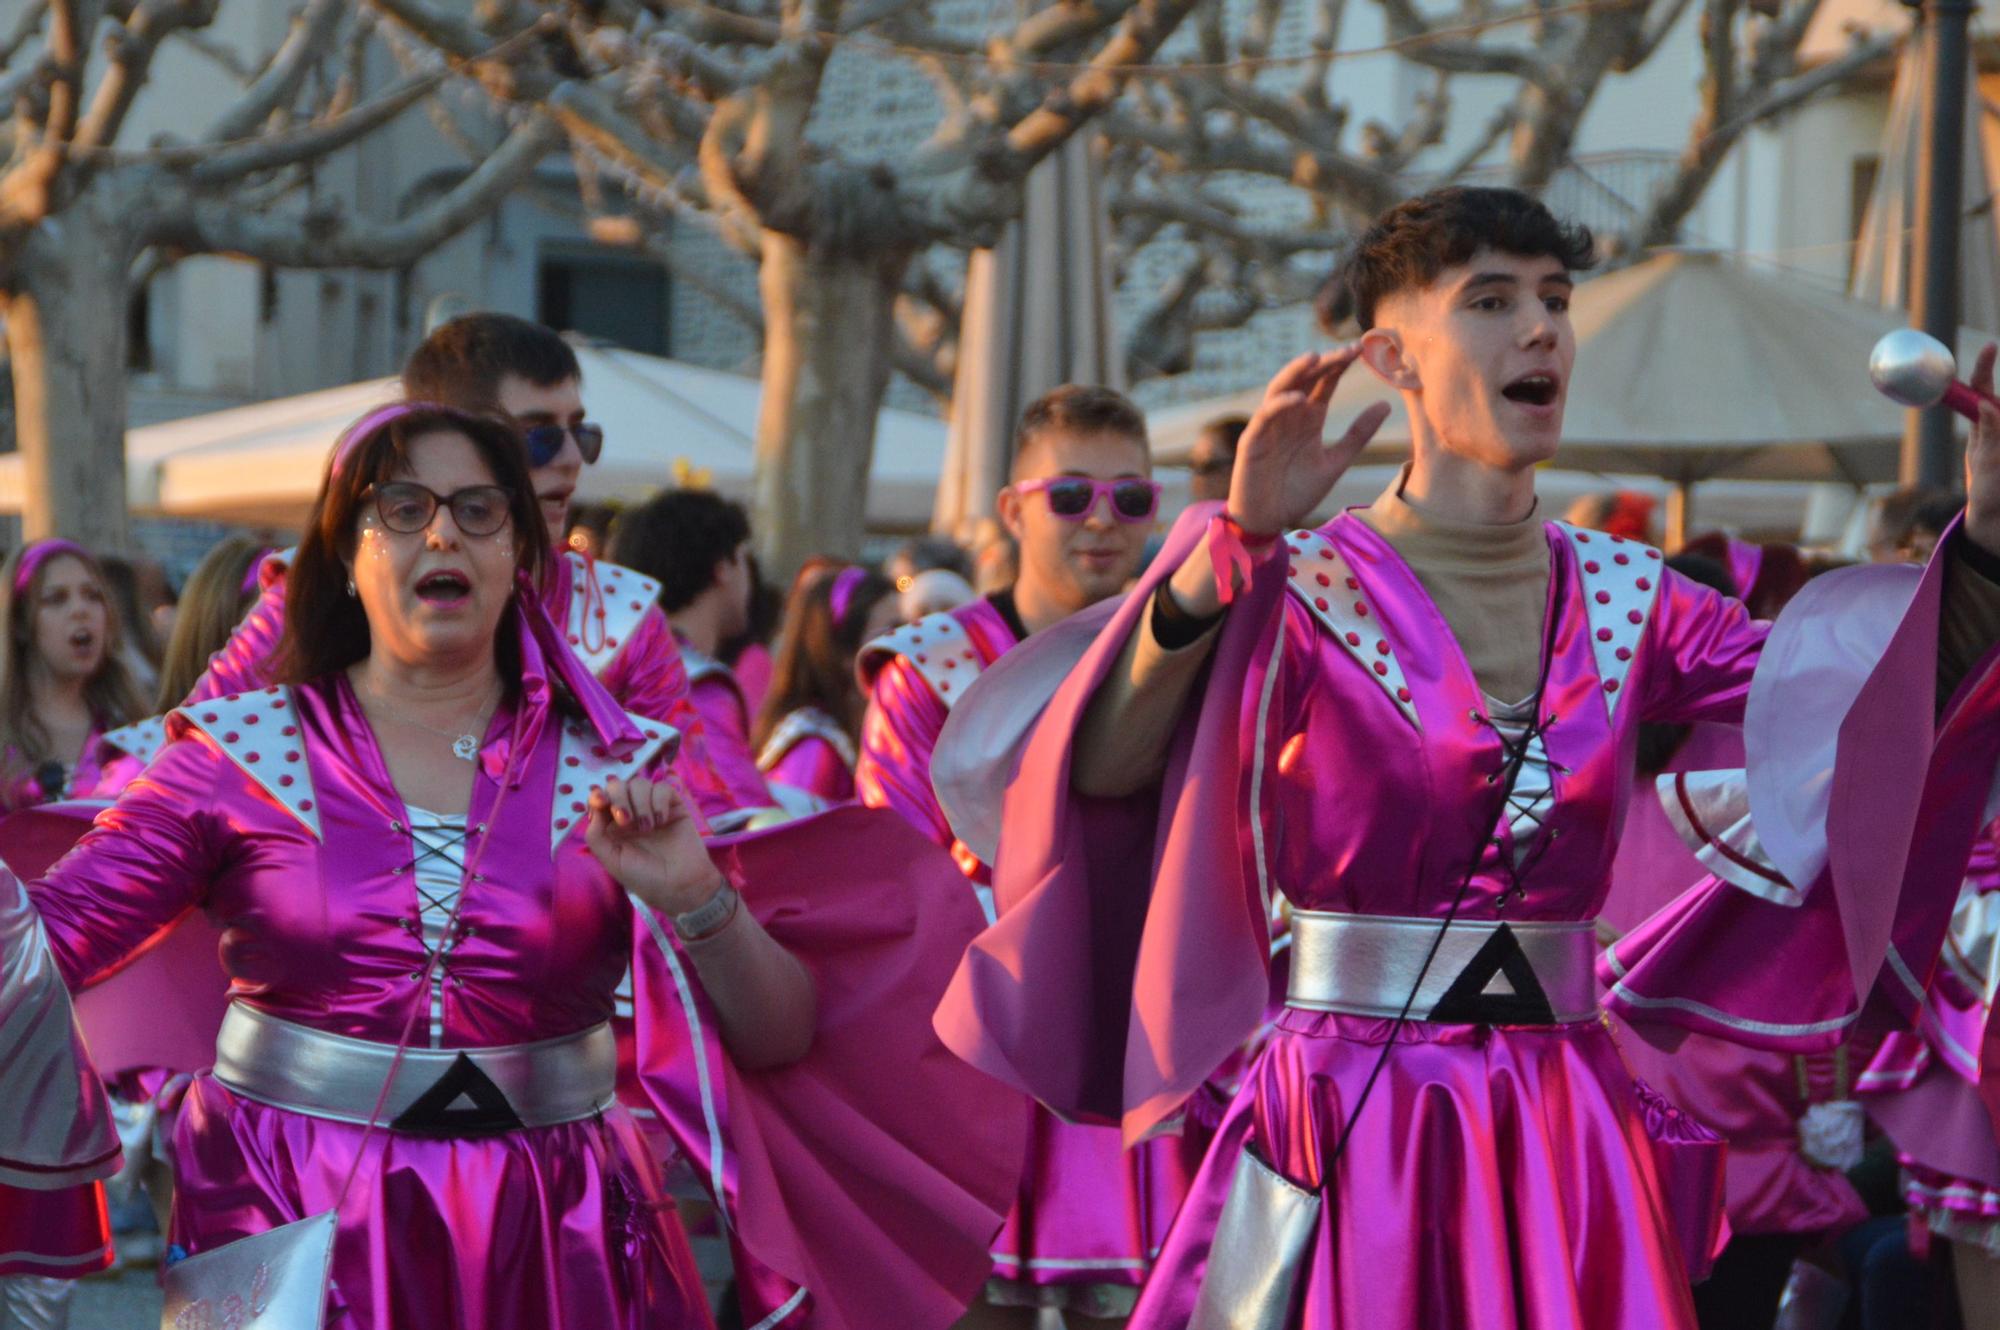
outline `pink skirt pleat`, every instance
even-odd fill
[[[1211,1241],[1242,1151],[1248,1147],[1292,1182],[1322,1191],[1323,1208],[1298,1273],[1290,1325],[1315,1330],[1693,1330],[1688,1280],[1632,1075],[1601,1023],[1529,1028],[1415,1024],[1404,1028],[1329,1179],[1329,1158],[1391,1027],[1390,1021],[1288,1010],[1227,1114],[1136,1310],[1131,1330],[1179,1330],[1188,1323],[1210,1255]]]
[[[333,1259],[329,1330],[712,1330],[696,1268],[636,1129],[621,1109],[600,1118],[479,1138],[427,1139],[378,1131],[342,1212]],[[177,1179],[171,1241],[193,1254],[332,1207],[363,1134],[360,1127],[297,1114],[240,1098],[203,1075],[188,1092],[175,1132]]]

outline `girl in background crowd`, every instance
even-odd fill
[[[8,627],[8,640],[0,661],[0,810],[6,811],[93,791],[101,777],[97,751],[100,734],[144,715],[144,706],[123,660],[121,627],[110,611],[101,566],[86,550],[66,540],[45,540],[26,545],[0,565],[0,615]]]
[[[801,570],[788,596],[770,690],[751,737],[759,766],[773,784],[801,790],[830,804],[854,798],[853,769],[865,701],[856,679],[855,662],[860,647],[897,627],[899,604],[889,580],[863,566],[816,559]]]
[[[155,710],[164,714],[185,700],[206,668],[211,656],[226,644],[231,633],[257,599],[260,590],[259,571],[265,557],[273,551],[271,545],[248,536],[232,536],[214,546],[188,578],[179,601],[174,627],[163,656]]]

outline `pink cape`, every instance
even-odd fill
[[[741,1072],[722,1054],[713,1012],[698,986],[681,987],[682,957],[642,944],[634,982],[639,1042],[699,1043],[703,1064],[640,1065],[640,1078],[693,1169],[715,1190],[740,1245],[762,1266],[812,1294],[811,1324],[830,1330],[946,1326],[956,1319],[992,1270],[987,1247],[1013,1200],[1023,1161],[1027,1112],[1024,1097],[950,1055],[927,1020],[982,915],[949,859],[893,812],[843,807],[774,828],[714,842],[717,857],[745,887],[745,901],[772,935],[806,963],[816,981],[818,1021],[813,1049],[798,1063],[769,1072]]]

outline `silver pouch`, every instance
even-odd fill
[[[1319,1223],[1324,1203],[1321,1193],[1298,1186],[1267,1166],[1247,1145],[1240,1153],[1217,1225],[1204,1274],[1187,1330],[1284,1330],[1290,1323],[1294,1294],[1309,1245]]]
[[[332,1209],[181,1259],[162,1274],[164,1297],[160,1330],[322,1330],[337,1214]]]

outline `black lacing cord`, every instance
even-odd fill
[[[1512,739],[1487,717],[1475,714],[1474,718],[1492,727],[1507,757],[1494,782],[1501,786],[1498,807],[1482,824],[1481,843],[1476,849],[1386,1039],[1328,1157],[1321,1186],[1325,1186],[1344,1153],[1361,1114],[1404,1028],[1430,969],[1484,859],[1492,829],[1505,814],[1532,744],[1554,718],[1545,716],[1542,705],[1553,654],[1554,614],[1544,628],[1540,664],[1529,721],[1518,740]],[[1522,891],[1525,878],[1539,860],[1550,838],[1539,819],[1534,819],[1539,833],[1519,866],[1508,853],[1497,856],[1509,882],[1500,899]]]

